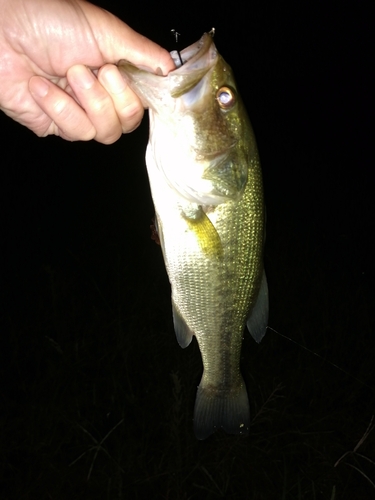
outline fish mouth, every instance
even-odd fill
[[[140,98],[144,107],[156,110],[163,108],[167,105],[172,106],[171,101],[165,97],[168,93],[173,102],[177,98],[186,94],[200,82],[216,63],[219,56],[211,35],[205,32],[199,41],[182,50],[180,54],[184,64],[181,65],[176,51],[171,52],[171,55],[178,67],[167,75],[159,75],[136,66],[125,60],[120,60],[118,64],[118,68],[127,81],[129,85]],[[159,97],[163,94],[167,94],[163,98]]]
[[[213,45],[213,36],[209,33],[204,33],[200,39],[196,42],[192,44],[184,49],[178,52],[177,50],[170,52],[172,58],[175,64],[177,69],[171,71],[169,74],[177,71],[179,68],[188,66],[191,71],[191,66],[195,64],[200,57],[209,49],[210,45]],[[215,55],[217,54],[217,50],[215,48]]]
[[[205,32],[199,41],[182,50],[179,56],[177,51],[172,51],[171,56],[175,63],[178,67],[167,75],[169,82],[170,95],[174,98],[180,97],[188,92],[202,80],[202,79],[215,64],[218,57],[218,52],[213,42],[212,36]],[[180,55],[183,63],[181,66]]]

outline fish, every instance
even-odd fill
[[[249,435],[250,411],[247,390],[240,368],[241,347],[246,325],[253,338],[259,343],[265,334],[268,320],[268,288],[263,261],[265,233],[265,210],[261,167],[254,133],[236,85],[232,69],[219,54],[211,33],[204,33],[200,40],[179,52],[171,52],[176,68],[166,75],[156,74],[123,60],[118,65],[120,72],[149,111],[149,140],[146,152],[146,163],[155,212],[155,222],[171,287],[173,325],[179,345],[185,349],[195,336],[199,346],[203,365],[203,374],[198,388],[194,410],[194,433],[202,441],[221,428],[228,434]]]

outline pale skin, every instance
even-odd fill
[[[12,118],[30,129],[39,136],[57,135],[69,141],[94,139],[105,144],[112,144],[124,133],[130,132],[138,126],[145,111],[140,101],[127,85],[115,65],[121,59],[125,59],[137,65],[141,65],[156,73],[168,74],[175,66],[168,52],[150,40],[141,35],[110,13],[83,0],[0,0],[0,109]]]

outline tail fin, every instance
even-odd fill
[[[194,431],[197,438],[201,440],[205,439],[213,433],[217,429],[221,428],[226,432],[230,434],[236,434],[247,435],[249,431],[250,417],[249,403],[245,384],[242,379],[238,388],[230,390],[225,390],[209,387],[202,387],[202,381],[198,388],[194,412]]]

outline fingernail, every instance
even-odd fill
[[[108,87],[108,90],[113,94],[119,94],[125,90],[127,86],[127,84],[116,68],[115,70],[111,70],[106,72],[103,76]]]
[[[29,89],[32,95],[36,97],[41,98],[45,97],[48,93],[50,86],[48,81],[41,77],[34,77],[30,79],[29,85]]]
[[[80,66],[78,70],[74,76],[73,74],[73,79],[77,85],[81,88],[85,90],[90,90],[93,85],[95,81],[95,77],[91,71],[91,70],[84,66]]]

